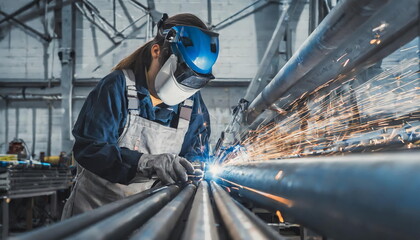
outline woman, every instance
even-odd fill
[[[149,188],[155,183],[154,175],[164,184],[187,181],[187,173],[192,174],[194,170],[189,160],[205,160],[208,155],[208,140],[210,133],[208,112],[199,92],[214,76],[210,73],[218,55],[218,34],[210,31],[200,19],[191,14],[179,14],[170,18],[165,14],[157,25],[157,34],[155,38],[141,47],[117,64],[113,72],[103,78],[89,95],[79,115],[73,130],[75,141],[73,152],[78,165],[78,172],[75,185],[63,211],[63,219],[84,212]]]

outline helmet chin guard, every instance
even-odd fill
[[[175,79],[174,73],[177,67],[177,58],[173,53],[165,63],[160,70],[156,76],[154,84],[155,90],[159,98],[166,104],[170,106],[176,105],[180,103],[191,96],[199,90],[185,86],[177,82],[176,77]]]

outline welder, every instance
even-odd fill
[[[209,30],[199,18],[191,14],[180,14],[170,17],[165,14],[157,24],[157,33],[155,37],[118,63],[110,74],[103,78],[88,96],[81,110],[73,130],[75,141],[73,152],[77,165],[76,181],[71,194],[64,207],[63,218],[67,218],[153,187],[155,183],[170,184],[187,181],[187,174],[193,174],[194,170],[191,161],[207,159],[208,155],[208,141],[210,134],[210,125],[209,114],[199,91],[213,78],[212,68],[218,56],[219,46],[218,34]]]

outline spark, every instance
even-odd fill
[[[344,67],[349,63],[350,59],[348,59],[344,62],[343,67]]]
[[[383,30],[390,24],[384,23],[383,23],[378,26],[372,29],[372,32],[384,31]]]
[[[343,57],[347,55],[349,53],[346,53],[344,54],[337,59],[336,62],[340,61]]]
[[[250,131],[248,136],[239,144],[243,147],[228,157],[227,163],[237,163],[249,161],[279,159],[294,156],[306,156],[316,154],[336,154],[357,147],[365,147],[386,144],[398,141],[410,148],[420,148],[420,142],[411,142],[399,132],[406,132],[405,126],[414,122],[420,127],[418,111],[420,113],[419,97],[419,62],[417,58],[403,60],[394,67],[387,69],[358,85],[352,85],[356,78],[348,79],[340,86],[327,91],[327,87],[333,82],[342,77],[340,76],[317,88],[312,93],[304,93],[301,97],[305,102],[297,99],[281,119],[264,126],[259,126],[255,131]],[[276,180],[281,178],[282,174],[280,170],[275,177]],[[369,139],[366,134],[374,134]],[[347,65],[349,58],[343,65]]]
[[[283,218],[281,213],[278,209],[276,212],[276,214],[279,220],[279,222],[284,223],[284,218]]]
[[[288,207],[292,207],[293,205],[293,201],[290,200],[283,197],[282,197],[268,193],[252,188],[245,186],[239,184],[225,179],[220,177],[219,177],[220,179],[238,187],[244,189],[248,190],[261,195],[281,203],[287,206]]]
[[[275,180],[279,180],[281,177],[283,173],[283,171],[281,170],[276,174],[275,179]]]

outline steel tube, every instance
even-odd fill
[[[179,192],[179,186],[173,185],[165,189],[156,193],[140,202],[137,203],[93,225],[86,229],[68,237],[67,239],[121,239],[126,237],[136,229],[138,228],[157,212]]]
[[[269,239],[273,239],[286,240],[287,238],[282,237],[280,234],[270,227],[268,226],[266,222],[265,222],[248,209],[245,207],[240,203],[235,200],[234,201],[239,208],[245,213],[248,218],[266,234],[269,238]]]
[[[400,29],[416,28],[418,19],[418,13],[415,0],[391,1],[374,0],[366,1],[348,0],[342,1],[332,10],[298,50],[250,105],[246,118],[246,124],[251,125],[263,111],[269,108],[282,97],[285,97],[277,104],[281,107],[286,107],[305,92],[311,92],[321,85],[335,78],[339,75],[349,77],[371,66],[366,61],[367,56],[375,55],[386,47],[388,55],[417,35],[402,36]],[[382,43],[373,45],[369,42],[374,38],[378,32]],[[374,31],[378,26],[384,26],[380,30]],[[404,12],[403,16],[399,17],[399,12]],[[299,84],[299,88],[293,86]],[[381,56],[385,56],[382,51]]]
[[[214,216],[210,200],[209,195],[208,183],[205,181],[201,181],[195,196],[194,200],[190,214],[188,218],[187,225],[183,235],[182,239],[186,240],[190,239],[217,240],[219,239],[217,232]]]
[[[44,227],[21,235],[10,237],[10,239],[19,240],[29,240],[36,239],[51,240],[55,240],[62,239],[93,224],[118,212],[154,194],[163,190],[167,189],[169,187],[161,187],[163,188],[158,188],[147,190],[118,201],[108,204],[104,206],[82,214],[73,217],[49,226]]]
[[[229,195],[218,185],[213,181],[210,182],[211,190],[218,210],[229,234],[232,239],[238,240],[269,239],[269,237],[265,235],[263,231],[256,226],[239,208],[233,201]]]
[[[177,196],[154,216],[145,223],[137,233],[130,238],[130,240],[140,239],[144,240],[148,239],[149,240],[159,240],[170,239],[171,232],[174,230],[176,224],[188,203],[191,199],[195,191],[196,187],[190,184],[184,188],[181,193]],[[164,229],[161,227],[164,226]]]
[[[273,58],[278,52],[279,45],[285,34],[285,30],[286,26],[285,22],[285,18],[288,12],[289,6],[285,4],[287,6],[282,6],[280,15],[276,26],[274,31],[268,44],[265,52],[260,62],[259,67],[256,74],[250,83],[247,89],[244,99],[251,101],[254,99],[260,87],[262,81],[261,80],[271,63]],[[293,4],[295,4],[299,1],[294,1]],[[294,9],[294,5],[290,8]]]
[[[329,238],[340,239],[420,239],[420,230],[417,226],[420,221],[420,182],[420,155],[418,151],[405,153],[361,154],[357,155],[316,158],[307,158],[288,160],[280,160],[253,162],[224,166],[223,171],[219,176],[219,181],[228,186],[235,186],[239,188],[239,194],[271,210],[280,210],[285,218],[309,228]]]

